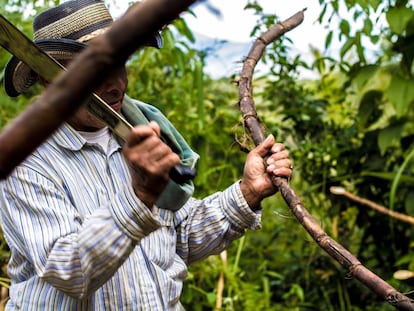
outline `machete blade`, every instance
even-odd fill
[[[18,58],[22,60],[34,71],[50,82],[63,68],[60,65],[34,44],[33,44],[31,40],[12,24],[2,15],[0,13],[0,45]]]

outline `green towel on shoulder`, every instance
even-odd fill
[[[194,168],[197,162],[199,155],[192,150],[181,135],[175,128],[168,119],[164,116],[162,112],[153,106],[129,97],[125,95],[122,108],[122,113],[126,120],[133,125],[146,124],[150,121],[154,121],[158,123],[161,130],[161,134],[168,143],[170,147],[180,156],[181,161],[181,165],[192,168]],[[194,185],[191,180],[182,184],[178,184],[170,179],[169,183],[161,195],[157,202],[157,206],[161,208],[176,211],[181,208],[192,195],[194,191]]]

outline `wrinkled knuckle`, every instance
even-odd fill
[[[128,159],[128,160],[132,163],[136,165],[138,162],[139,164],[140,157],[137,153],[133,152],[131,152],[130,154],[129,152]]]

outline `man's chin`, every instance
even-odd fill
[[[95,132],[107,127],[106,123],[97,118],[93,116],[86,125],[86,123],[83,124],[83,129],[80,131],[91,132]]]
[[[98,119],[97,119],[95,123],[94,121],[94,127],[96,128],[96,132],[97,131],[106,127],[107,127],[107,124],[104,122]]]

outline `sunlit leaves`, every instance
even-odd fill
[[[340,21],[340,25],[339,26],[341,31],[341,35],[345,35],[345,37],[348,37],[350,34],[350,29],[351,29],[350,25],[348,21],[343,19],[343,20]]]
[[[354,46],[357,41],[356,41],[355,37],[349,37],[342,46],[340,50],[340,55],[342,59],[348,51]]]
[[[390,85],[387,91],[387,96],[390,101],[393,105],[396,111],[397,117],[402,117],[406,115],[412,106],[414,99],[414,79],[410,80],[403,79],[397,75],[393,75],[391,81]]]
[[[333,35],[333,33],[331,30],[326,37],[325,40],[325,49],[328,49],[331,44]]]
[[[392,7],[394,8],[390,8],[386,14],[386,17],[389,24],[391,30],[395,33],[399,35],[402,35],[405,31],[409,22],[414,19],[414,12],[412,9],[405,7]]]
[[[176,29],[180,35],[182,35],[191,42],[194,43],[195,39],[194,35],[190,28],[188,26],[186,22],[183,18],[177,18],[173,23],[173,25]]]
[[[373,77],[374,75],[378,73],[379,69],[379,65],[373,65],[361,66],[358,64],[353,67],[349,73],[350,77],[352,77],[352,81],[355,85],[356,89],[361,90],[367,85]],[[380,80],[378,76],[375,77],[376,81]],[[372,86],[372,84],[369,85]]]
[[[362,31],[363,33],[369,35],[367,36],[371,36],[373,31],[373,22],[369,19],[365,19],[364,24]]]

